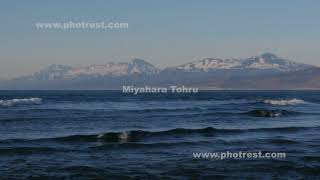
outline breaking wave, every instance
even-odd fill
[[[206,127],[208,128],[198,129],[189,129],[179,128],[162,131],[154,131],[156,132],[149,131],[137,130],[122,132],[112,132],[104,133],[93,135],[74,135],[65,137],[53,138],[54,139],[60,141],[97,141],[109,142],[118,143],[135,142],[140,140],[141,139],[149,137],[161,136],[182,135],[188,135],[192,133],[203,134],[218,132],[224,132],[225,130],[223,129],[217,129],[210,127]],[[231,130],[232,132],[235,130]]]
[[[303,100],[294,98],[294,99],[285,100],[277,99],[271,99],[263,100],[262,103],[274,105],[284,106],[291,105],[305,104],[306,102]]]
[[[295,132],[311,128],[319,129],[320,127],[280,127],[268,128],[246,129],[219,129],[211,127],[206,127],[204,128],[196,129],[192,129],[178,128],[161,131],[149,131],[137,130],[121,132],[110,132],[98,134],[80,135],[71,135],[69,136],[40,139],[32,139],[28,140],[24,139],[11,139],[0,141],[0,143],[16,142],[37,141],[47,141],[70,142],[94,142],[117,143],[124,143],[141,142],[145,139],[150,138],[161,139],[164,137],[174,137],[172,138],[198,135],[203,136],[211,136],[220,135],[245,133],[256,132]]]
[[[18,99],[4,100],[0,100],[0,107],[10,107],[20,105],[27,105],[40,104],[42,103],[42,99],[40,98],[35,97],[33,98],[28,98]]]

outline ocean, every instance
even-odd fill
[[[320,91],[202,91],[198,93],[184,94],[171,93],[147,94],[125,94],[120,91],[0,91],[0,179],[141,179],[269,179],[273,178],[296,179],[320,179]],[[240,152],[279,152],[286,153],[286,158],[227,158],[223,159],[211,158],[195,158],[193,153]]]

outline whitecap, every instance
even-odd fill
[[[282,100],[284,99],[280,100],[282,99],[271,99],[263,100],[262,102],[266,104],[277,105],[281,106],[292,105],[304,104],[307,103],[303,100],[294,98],[295,99]]]
[[[128,140],[131,138],[130,134],[132,133],[128,132],[122,132],[116,133],[113,132],[109,133],[105,133],[97,135],[97,138],[104,141],[115,142],[120,142],[124,143],[129,141]]]
[[[120,140],[125,142],[129,139],[130,135],[129,132],[122,132],[124,133],[120,133],[118,137],[119,137]]]
[[[18,105],[29,105],[40,104],[42,103],[42,99],[41,98],[33,97],[34,98],[30,98],[16,99],[4,100],[0,100],[0,107],[10,107]]]

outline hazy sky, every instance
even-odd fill
[[[241,58],[260,54],[264,52],[273,52],[280,56],[297,61],[311,64],[320,65],[320,52],[319,48],[320,36],[320,0],[243,0],[239,1],[231,0],[159,0],[155,1],[149,0],[126,1],[116,0],[95,1],[67,0],[58,0],[52,1],[38,0],[31,1],[5,0],[0,2],[0,78],[6,78],[34,72],[50,64],[82,65],[95,64],[101,64],[111,61],[117,62],[126,61],[133,57],[143,58],[160,67],[175,65],[188,62],[197,58],[208,57],[218,57],[225,58],[230,57]],[[101,21],[116,21],[129,23],[129,29],[99,30],[40,30],[35,28],[34,22],[65,22],[67,21],[86,21],[90,22]]]

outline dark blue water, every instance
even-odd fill
[[[318,179],[320,174],[320,91],[215,91],[201,92],[197,94],[141,94],[137,95],[123,94],[118,91],[0,91],[0,179],[15,178],[19,179],[32,178],[88,179],[106,179],[127,178],[140,179],[181,179],[192,178],[215,179],[219,178],[234,179],[258,179],[285,178]],[[236,152],[241,151],[287,152],[286,159],[228,159],[224,160],[208,159],[195,159],[191,153],[198,152],[223,152],[226,151]]]

